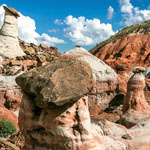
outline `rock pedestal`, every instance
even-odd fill
[[[101,135],[96,132],[92,127],[90,120],[90,117],[88,105],[88,98],[87,94],[91,91],[94,86],[94,82],[91,69],[88,63],[78,60],[57,60],[47,65],[40,67],[36,70],[30,71],[16,78],[17,82],[21,87],[24,92],[19,115],[19,123],[20,129],[24,136],[26,141],[24,149],[27,150],[42,150],[40,149],[49,150],[86,150],[84,149],[93,150],[101,150],[103,146],[103,143],[101,139]]]
[[[148,119],[150,116],[150,107],[145,98],[144,91],[145,83],[145,79],[142,73],[143,69],[141,68],[134,70],[134,75],[129,79],[127,87],[127,94],[124,100],[123,109],[124,114],[122,115],[120,119],[120,123],[125,125],[127,127],[133,127],[131,126],[135,125],[143,120]]]
[[[23,51],[19,45],[18,36],[18,25],[17,18],[20,16],[18,12],[12,8],[6,7],[8,6],[3,6],[5,10],[4,22],[2,27],[0,31],[0,57],[2,58],[4,57],[13,58],[17,56],[20,56],[25,55]]]

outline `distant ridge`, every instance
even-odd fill
[[[96,46],[89,50],[90,53],[94,54],[100,49],[107,44],[112,43],[110,42],[115,42],[116,40],[121,39],[121,38],[133,33],[134,34],[150,34],[150,20],[146,20],[148,21],[145,21],[141,23],[129,26],[126,27],[118,32],[117,33],[106,40],[96,45]]]

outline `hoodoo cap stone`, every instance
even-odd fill
[[[6,10],[4,11],[8,11],[14,15],[18,17],[20,17],[20,15],[15,9],[5,6],[2,7]]]
[[[27,94],[35,97],[36,105],[43,108],[45,107],[52,106],[52,108],[55,104],[57,106],[61,106],[67,103],[71,103],[76,101],[84,95],[89,93],[90,91],[94,86],[94,82],[92,74],[92,71],[88,63],[78,60],[55,60],[49,64],[42,67],[40,67],[36,70],[33,70],[23,74],[16,78],[17,83],[22,89]]]

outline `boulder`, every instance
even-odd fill
[[[24,48],[24,52],[28,55],[35,55],[35,51],[34,48],[30,47],[25,49]]]
[[[82,149],[80,150],[88,149],[95,150],[104,149],[104,144],[99,133],[94,130],[92,131],[93,127],[90,122],[90,117],[88,105],[88,98],[87,94],[91,92],[92,88],[95,86],[93,78],[92,71],[88,63],[78,60],[56,60],[47,65],[40,67],[36,70],[33,70],[22,75],[16,78],[16,81],[21,87],[24,92],[24,95],[21,103],[21,107],[19,115],[19,126],[24,136],[26,141],[24,149],[30,149],[34,150],[43,149],[47,150],[49,149],[58,150],[56,149],[67,150],[75,150]]]
[[[94,82],[92,74],[92,71],[89,65],[85,62],[78,60],[56,60],[42,67],[40,67],[32,71],[30,71],[16,78],[16,81],[19,86],[21,86],[22,90],[29,94],[30,95],[36,97],[35,101],[38,106],[42,107],[46,107],[52,105],[61,106],[69,102],[71,103],[74,102],[84,95],[89,93],[92,89],[94,86]]]

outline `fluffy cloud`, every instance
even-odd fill
[[[133,8],[132,3],[131,5],[130,0],[119,0],[119,1],[121,8],[121,12],[129,14],[132,14],[132,10]]]
[[[64,31],[67,37],[69,37],[75,44],[80,45],[92,45],[100,42],[106,39],[110,36],[114,34],[113,29],[112,31],[112,26],[111,24],[107,24],[101,23],[99,19],[93,18],[95,19],[86,19],[86,18],[81,16],[81,17],[76,18],[70,15],[71,16],[66,17],[65,21],[64,19],[64,24],[68,26],[64,29]]]
[[[44,33],[41,35],[36,32],[36,26],[35,21],[31,18],[20,13],[20,18],[19,16],[18,23],[19,37],[25,41],[30,43],[34,43],[38,45],[41,44],[45,44],[49,46],[57,44],[64,44],[65,42],[64,40],[56,38],[57,37],[52,37],[47,34]],[[4,17],[4,12],[3,5],[1,5],[0,8],[0,27],[2,26]]]
[[[47,45],[51,44],[49,45],[60,44],[64,44],[65,43],[64,40],[59,39],[54,37],[50,37],[50,36],[44,33],[42,35],[35,38],[35,40],[39,41],[37,42]]]
[[[63,25],[64,24],[62,20],[61,19],[57,19],[53,22],[58,25]]]
[[[114,10],[111,5],[110,7],[109,5],[107,18],[110,20],[111,20],[113,16]]]
[[[135,7],[131,4],[130,0],[119,0],[120,6],[121,8],[120,9],[123,14],[124,22],[125,25],[130,25],[144,21],[150,19],[150,10],[148,9],[141,10],[137,7]]]

